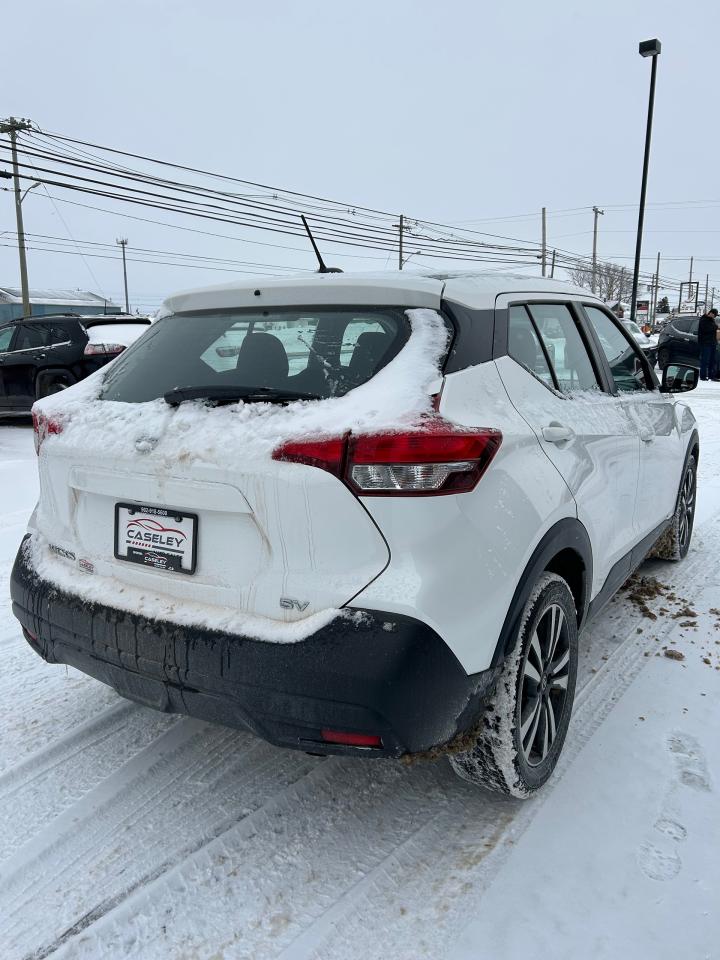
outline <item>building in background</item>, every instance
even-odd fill
[[[119,306],[100,296],[87,291],[75,290],[36,290],[30,289],[31,312],[34,317],[60,313],[97,314],[114,314],[123,312]],[[0,288],[0,324],[23,316],[21,289],[13,287]]]

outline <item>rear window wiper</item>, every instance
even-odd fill
[[[176,387],[162,395],[166,403],[172,406],[177,406],[183,402],[197,399],[232,402],[240,400],[248,402],[266,402],[320,399],[318,395],[294,390],[286,390],[269,387],[235,386],[198,386]]]

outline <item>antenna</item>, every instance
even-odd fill
[[[342,273],[343,271],[339,268],[326,266],[311,232],[310,228],[304,215],[301,214],[300,216],[313,248],[319,264],[318,273]]]

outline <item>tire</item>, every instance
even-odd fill
[[[481,722],[480,731],[472,749],[448,757],[453,768],[460,778],[508,796],[525,798],[537,791],[551,776],[563,746],[571,714],[577,673],[578,643],[577,613],[573,596],[567,583],[556,574],[545,572],[538,579],[524,609],[514,649],[507,659]]]
[[[664,369],[670,362],[670,352],[667,348],[663,348],[659,350],[657,359],[658,365],[660,369]]]
[[[681,482],[676,504],[676,508],[669,527],[656,543],[650,552],[648,557],[674,561],[683,560],[688,552],[692,536],[696,502],[697,472],[697,458],[693,453],[686,463]]]

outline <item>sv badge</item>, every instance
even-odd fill
[[[310,601],[304,601],[302,602],[293,598],[281,597],[279,602],[281,608],[290,610],[295,609],[302,612],[308,607]]]

